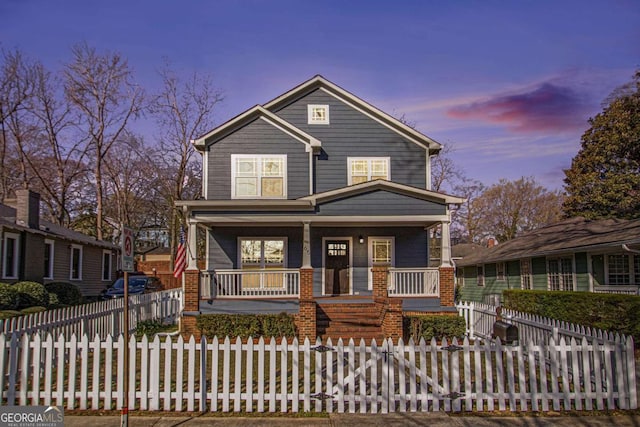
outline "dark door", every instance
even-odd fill
[[[343,240],[327,240],[325,248],[325,292],[336,295],[343,294],[349,294],[349,241]]]

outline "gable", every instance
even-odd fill
[[[389,216],[446,215],[446,204],[418,198],[385,190],[377,189],[369,192],[347,195],[344,197],[317,203],[317,215],[343,215],[366,216]]]

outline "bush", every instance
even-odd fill
[[[265,337],[292,337],[296,335],[293,316],[285,313],[274,315],[240,314],[209,314],[197,316],[196,324],[202,335],[211,338],[215,336],[221,339],[227,336],[231,338],[239,337],[243,338],[264,336]]]
[[[509,309],[538,315],[594,328],[611,331],[633,336],[636,343],[640,337],[640,296],[583,292],[538,291],[526,290],[503,290],[504,306]]]
[[[20,313],[24,315],[36,313],[40,312],[47,311],[47,309],[46,307],[38,306],[30,306],[32,307],[28,307],[21,310]]]
[[[25,281],[16,283],[14,286],[19,295],[19,309],[25,308],[33,306],[48,306],[49,302],[49,294],[43,285],[36,282]]]
[[[0,283],[0,310],[15,310],[19,305],[19,297],[18,292],[14,286],[4,283]]]
[[[146,335],[150,337],[160,332],[173,331],[177,330],[177,326],[172,324],[165,324],[160,321],[154,320],[140,321],[136,327],[135,336],[139,339]]]
[[[8,319],[13,317],[20,316],[22,313],[20,311],[12,310],[3,310],[5,311],[0,311],[0,320]]]
[[[57,295],[58,304],[61,304],[66,306],[73,305],[80,305],[83,301],[83,297],[79,289],[76,285],[70,283],[64,282],[52,282],[45,285],[46,290],[51,294]]]
[[[404,335],[406,339],[413,338],[415,342],[423,338],[428,342],[433,338],[440,340],[444,337],[451,339],[454,337],[463,338],[466,332],[466,323],[463,317],[455,315],[421,315],[419,316],[404,316],[403,323]]]

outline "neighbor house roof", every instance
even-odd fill
[[[572,252],[606,249],[610,248],[623,250],[622,245],[636,246],[640,244],[640,220],[607,219],[599,220],[588,220],[582,217],[578,217],[561,221],[526,233],[521,236],[493,247],[482,252],[472,254],[456,263],[460,266],[482,264]]]

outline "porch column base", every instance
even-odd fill
[[[299,313],[296,317],[296,324],[298,331],[298,336],[301,341],[308,337],[314,343],[317,336],[316,321],[316,303],[313,297],[313,268],[300,268],[300,290]]]
[[[180,318],[179,329],[180,327],[180,333],[184,340],[186,341],[190,340],[191,336],[195,337],[196,342],[200,342],[202,335],[200,330],[197,326],[197,316],[201,313],[197,312],[183,312]]]
[[[395,345],[398,343],[399,339],[403,337],[403,319],[402,298],[389,298],[385,315],[382,321],[382,331],[385,338],[391,338]]]
[[[440,305],[446,307],[455,307],[454,294],[454,267],[442,267],[442,265],[439,269],[439,277],[440,299]]]
[[[183,311],[199,311],[200,293],[200,272],[196,269],[189,269],[184,272],[183,298],[184,298],[183,305]]]

